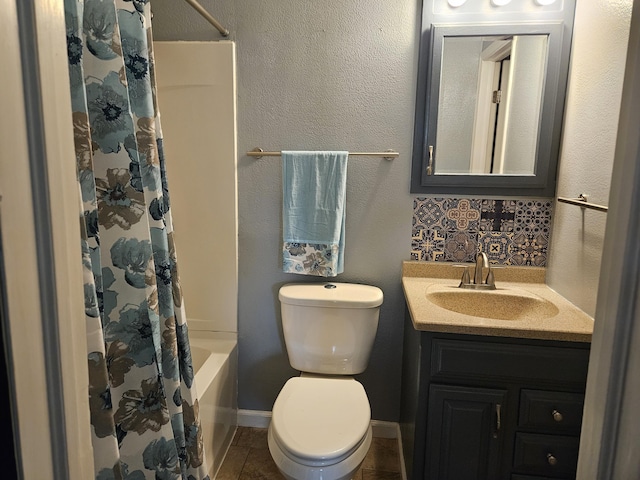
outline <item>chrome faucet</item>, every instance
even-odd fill
[[[487,256],[484,252],[480,252],[477,254],[474,271],[473,280],[470,277],[469,266],[465,266],[459,288],[472,289],[492,290],[496,289],[494,275],[488,260]],[[486,269],[487,273],[483,280],[483,270]]]

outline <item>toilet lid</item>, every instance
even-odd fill
[[[370,407],[366,393],[362,385],[353,378],[327,378],[303,376],[293,378],[287,381],[276,400],[273,409],[271,427],[278,443],[291,454],[302,459],[323,461],[342,458],[358,446],[367,433],[370,422]]]

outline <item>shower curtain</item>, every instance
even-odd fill
[[[65,0],[68,55],[78,180],[82,202],[81,213],[85,304],[89,373],[89,398],[96,479],[208,480],[201,433],[186,320],[177,270],[162,140],[156,97],[148,0]]]

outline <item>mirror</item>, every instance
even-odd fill
[[[429,24],[423,31],[421,47],[417,95],[411,193],[424,193],[523,196],[554,196],[555,183],[568,70],[571,26],[562,21],[549,21],[541,23],[493,23]]]
[[[534,175],[535,171],[536,151],[547,57],[548,35],[491,35],[485,36],[445,37],[442,47],[436,142],[438,161],[434,174],[494,174]]]

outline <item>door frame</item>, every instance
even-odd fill
[[[88,379],[80,238],[80,209],[73,142],[63,3],[57,0],[0,0],[0,61],[3,66],[3,87],[0,91],[0,103],[10,115],[0,116],[0,140],[4,151],[0,158],[0,188],[5,276],[7,351],[19,478],[59,479],[94,478],[88,398]]]
[[[637,408],[640,403],[640,240],[640,216],[637,209],[640,201],[640,1],[635,0],[632,13],[620,115],[610,191],[608,212],[589,369],[577,475],[580,480],[612,480],[624,478],[637,478],[640,471],[640,426],[637,420]]]

